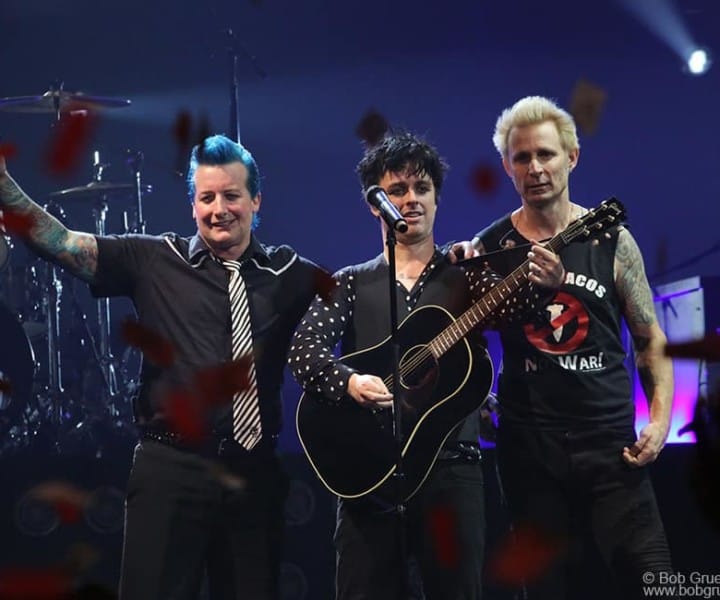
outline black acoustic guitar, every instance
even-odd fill
[[[493,320],[495,315],[527,280],[530,265],[527,260],[456,319],[442,307],[428,305],[414,311],[399,325],[400,375],[399,403],[401,407],[403,472],[402,480],[395,479],[397,446],[393,433],[393,409],[370,409],[361,407],[349,394],[336,402],[308,392],[303,393],[297,408],[296,422],[299,438],[313,468],[324,485],[333,493],[344,498],[358,498],[370,493],[389,502],[405,501],[415,494],[426,478],[451,430],[485,401],[493,382],[493,367],[487,353],[474,352],[465,337],[476,326]],[[625,216],[624,206],[614,198],[610,198],[572,223],[562,232],[544,245],[555,253],[575,240],[585,239],[622,221]],[[397,394],[392,375],[392,346],[388,338],[375,346],[344,356],[339,360],[357,371],[381,377],[390,391]],[[469,382],[473,387],[472,393],[460,393]]]

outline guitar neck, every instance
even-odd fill
[[[484,321],[519,290],[528,281],[530,259],[526,260],[466,311],[455,321],[434,338],[428,345],[435,358],[439,358],[453,346],[467,335],[475,326]],[[580,235],[580,231],[587,227],[581,218],[571,224],[568,228],[554,237],[545,244],[546,248],[556,253]]]

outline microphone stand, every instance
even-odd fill
[[[241,142],[239,114],[239,91],[237,67],[238,63],[238,56],[232,43],[228,48],[228,54],[230,73],[230,131],[235,132],[235,141]],[[228,30],[228,35],[233,36],[232,30]]]
[[[395,251],[396,237],[394,227],[387,227],[386,245],[388,249],[390,317],[390,323],[391,333],[390,337],[393,372],[392,400],[393,420],[393,429],[395,444],[395,470],[393,476],[396,498],[395,510],[398,517],[397,523],[398,529],[398,550],[401,568],[399,571],[401,579],[400,584],[400,597],[404,599],[407,595],[408,574],[407,569],[407,544],[405,532],[406,522],[406,506],[402,499],[405,479],[402,450],[404,442],[402,424],[402,401],[401,396],[402,390],[400,374],[400,354],[399,339],[397,334],[398,328],[396,267]]]
[[[248,52],[248,50],[239,42],[235,33],[231,27],[223,30],[228,39],[228,62],[230,73],[229,79],[230,83],[229,91],[230,93],[230,131],[234,132],[237,143],[241,143],[239,111],[239,93],[238,64],[239,52],[241,52],[250,62],[256,75],[262,80],[267,76],[265,72],[258,64],[255,56]]]

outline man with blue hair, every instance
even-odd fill
[[[315,294],[316,267],[287,246],[272,247],[261,244],[253,233],[261,201],[259,168],[249,151],[222,135],[210,136],[192,149],[188,178],[196,234],[186,238],[175,234],[100,236],[70,230],[31,200],[8,174],[4,159],[0,155],[0,209],[23,217],[31,226],[21,234],[25,242],[35,251],[88,283],[97,297],[128,296],[133,302],[141,326],[172,345],[172,360],[144,362],[140,390],[134,401],[134,414],[141,434],[128,484],[120,593],[122,600],[197,599],[205,573],[211,599],[277,599],[287,480],[274,453],[281,422],[280,397],[283,371],[291,335]],[[186,407],[200,408],[197,427],[204,430],[203,436],[189,435],[195,427],[177,427],[191,414]],[[232,373],[228,381],[218,381],[219,373]],[[237,366],[243,369],[239,384]]]

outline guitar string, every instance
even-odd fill
[[[472,329],[487,319],[489,315],[476,316],[480,304],[484,304],[489,313],[505,302],[524,284],[529,271],[529,259],[527,259],[509,275],[488,292],[485,296],[463,313],[460,317],[447,327],[406,363],[402,365],[400,372],[401,379],[405,379],[410,375],[429,358],[433,356],[432,351],[428,349],[438,345],[444,354]],[[567,238],[573,239],[578,229],[586,229],[586,234],[590,233],[587,221],[592,219],[597,213],[606,211],[609,207],[603,202],[598,208],[590,210],[584,217],[573,222],[562,232],[549,241],[545,247],[555,252],[568,243]],[[465,331],[458,334],[458,331],[470,317],[478,320]],[[392,389],[394,377],[392,373],[383,380],[388,389]],[[494,295],[504,284],[507,297],[496,299]],[[602,225],[602,220],[591,226],[599,229]],[[487,297],[494,301],[495,306],[490,307]],[[518,284],[517,277],[522,276],[524,280]],[[616,217],[610,216],[608,220],[613,223]],[[516,286],[511,288],[509,280]]]

